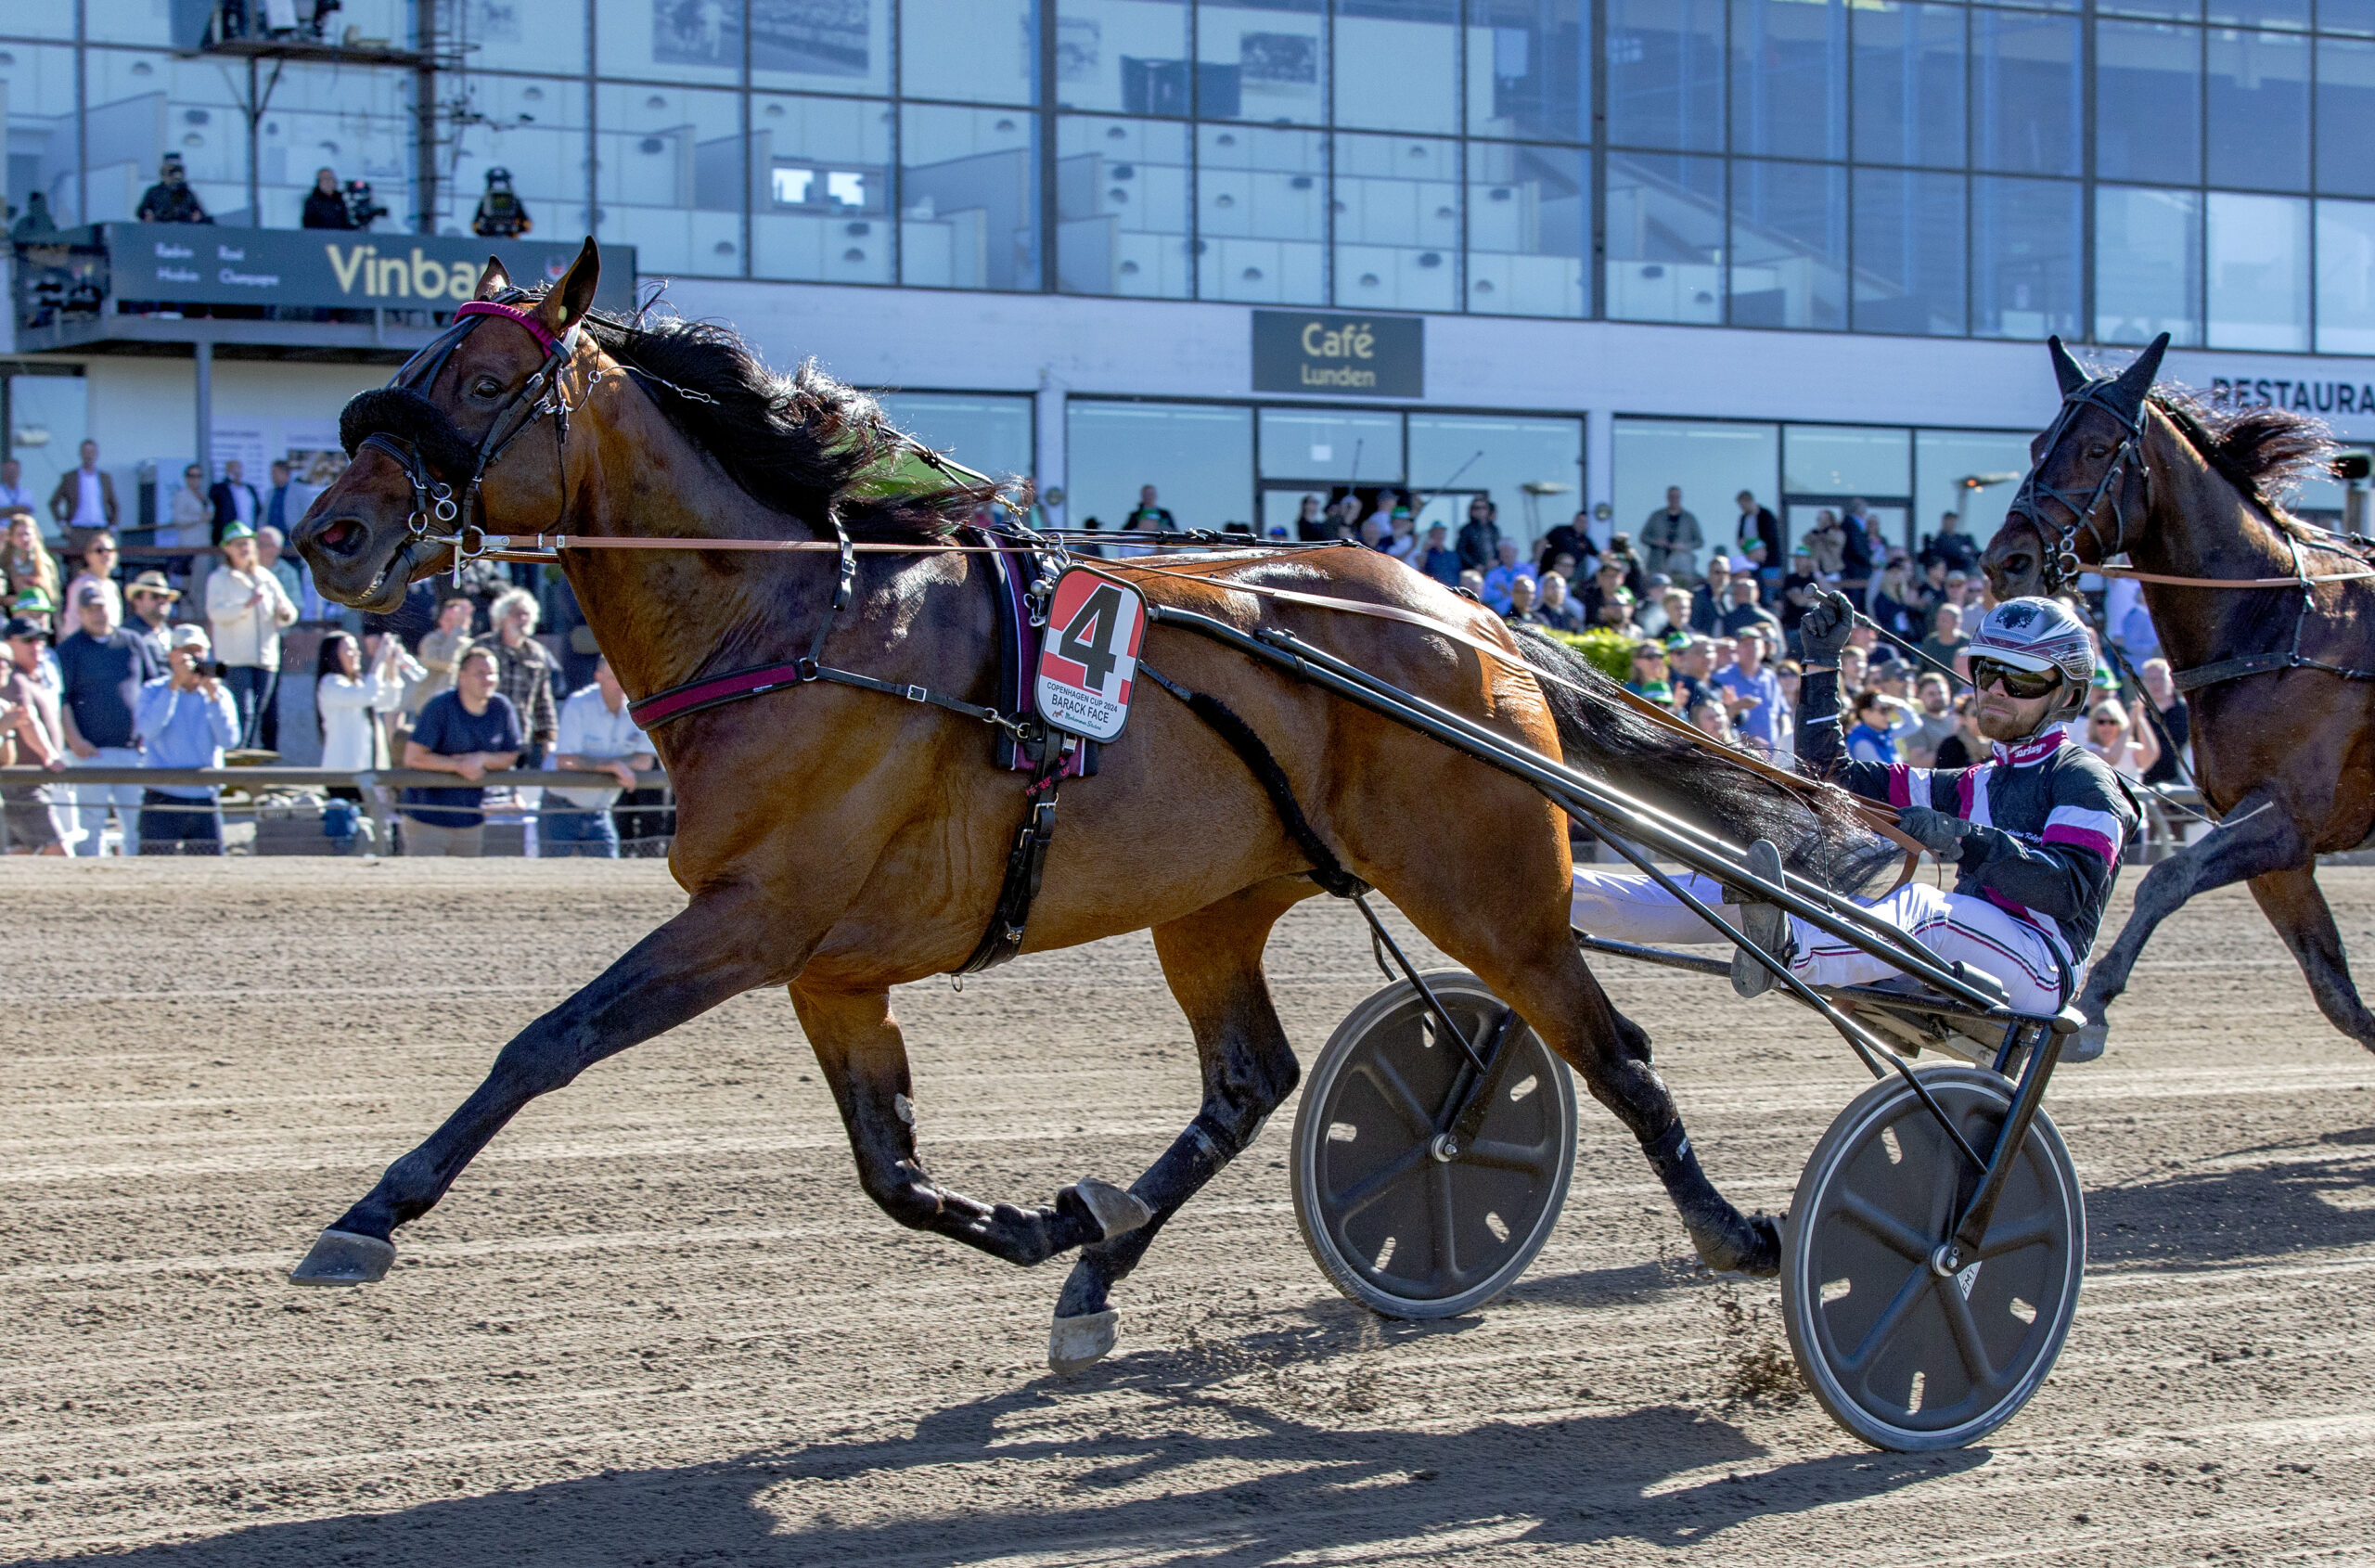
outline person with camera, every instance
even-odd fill
[[[144,684],[135,709],[135,727],[143,748],[143,766],[155,769],[206,769],[222,767],[225,750],[238,742],[239,715],[225,679],[228,667],[213,660],[212,643],[203,628],[188,623],[173,629],[166,675]],[[141,855],[222,855],[222,824],[213,786],[161,785],[143,790],[138,833]]]
[[[491,168],[486,172],[484,191],[472,218],[472,232],[481,238],[515,238],[528,235],[533,226],[527,210],[514,190],[512,176],[507,168]]]
[[[525,745],[519,712],[497,689],[498,662],[491,648],[473,643],[457,655],[455,688],[431,699],[420,711],[404,749],[404,765],[406,769],[454,774],[463,781],[459,786],[406,787],[400,801],[406,855],[477,857],[483,852],[485,774],[512,769]]]
[[[346,199],[333,169],[325,166],[317,169],[315,185],[307,194],[302,214],[302,226],[307,229],[350,230],[356,226],[349,212]]]

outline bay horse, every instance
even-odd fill
[[[2189,713],[2195,777],[2218,827],[2152,868],[2138,886],[2131,917],[2089,977],[2079,1004],[2088,1022],[2076,1051],[2099,1052],[2108,1012],[2157,926],[2195,893],[2242,880],[2296,959],[2322,1012],[2339,1031],[2375,1050],[2375,1018],[2359,997],[2333,918],[2316,879],[2316,855],[2362,846],[2375,829],[2375,596],[2367,592],[2368,559],[2344,541],[2288,514],[2275,498],[2330,455],[2324,428],[2311,418],[2275,407],[2214,410],[2183,392],[2152,384],[2168,338],[2163,334],[2118,376],[2091,378],[2055,338],[2048,343],[2064,405],[2057,423],[2032,444],[2034,468],[1981,562],[1997,597],[2073,591],[2078,570],[2125,552]]]
[[[756,986],[784,986],[843,1119],[864,1190],[892,1218],[1025,1266],[1083,1248],[1059,1297],[1055,1336],[1082,1365],[1112,1343],[1110,1294],[1174,1212],[1252,1139],[1299,1080],[1261,965],[1267,932],[1289,907],[1319,891],[1307,855],[1244,759],[1170,689],[1209,695],[1265,742],[1316,840],[1519,1012],[1645,1146],[1701,1257],[1717,1269],[1777,1270],[1774,1222],[1742,1215],[1702,1174],[1640,1029],[1616,1013],[1572,941],[1566,822],[1540,795],[1495,769],[1175,627],[1150,626],[1141,655],[1167,684],[1143,689],[1127,730],[1068,791],[1023,947],[1043,952],[1147,928],[1197,1045],[1204,1095],[1192,1122],[1125,1193],[1087,1179],[1038,1204],[980,1202],[936,1181],[918,1150],[918,1099],[890,988],[956,970],[983,933],[1025,806],[1025,776],[993,765],[990,730],[951,709],[817,680],[688,713],[651,731],[678,801],[670,867],[688,903],[590,983],[503,1046],[481,1086],[327,1229],[292,1278],[300,1282],[366,1284],[387,1272],[396,1228],[428,1212],[513,1114],[603,1060]],[[861,555],[842,593],[833,554],[564,548],[563,568],[600,646],[631,695],[802,655],[885,682],[993,702],[997,658],[988,563],[955,545],[995,490],[963,482],[916,492],[877,482],[885,464],[917,452],[867,397],[807,366],[777,377],[727,327],[591,310],[600,257],[590,238],[564,276],[541,290],[518,290],[493,261],[453,328],[341,421],[353,460],[297,526],[295,545],[331,599],[382,613],[454,553],[411,520],[423,512],[506,533],[874,542],[899,549]],[[1851,884],[1892,856],[1837,790],[1795,794],[1627,711],[1611,684],[1552,643],[1521,643],[1495,615],[1378,552],[1343,546],[1110,563],[1149,596],[1250,629],[1276,624],[1525,745],[1591,769],[1741,841],[1772,838],[1810,878]],[[1323,591],[1424,618],[1445,634],[1238,592],[1248,584]],[[1551,665],[1573,688],[1478,655],[1465,638]]]

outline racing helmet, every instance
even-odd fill
[[[1964,650],[1973,662],[1984,660],[2032,672],[2059,671],[2067,697],[2056,718],[2084,704],[2092,683],[2096,652],[2086,626],[2073,610],[2059,599],[2029,596],[2004,600],[1987,614]]]

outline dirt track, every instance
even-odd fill
[[[368,1292],[295,1292],[280,1278],[317,1230],[469,1090],[497,1044],[677,906],[657,864],[259,862],[0,867],[18,936],[0,988],[0,1556],[14,1562],[119,1551],[155,1565],[1290,1562],[2128,1562],[2375,1560],[2375,1060],[2330,1032],[2249,900],[2225,893],[2173,923],[2118,1014],[2112,1058],[2058,1082],[2051,1104],[2086,1178],[2092,1239],[2088,1292],[2059,1373],[1991,1448],[1916,1461],[1862,1451],[1811,1403],[1749,1399],[1756,1352],[1778,1342],[1771,1295],[1693,1278],[1672,1214],[1614,1122],[1587,1101],[1574,1190],[1559,1233],[1514,1295],[1471,1317],[1431,1327],[1379,1322],[1328,1290],[1297,1239],[1284,1180],[1289,1115],[1172,1227],[1123,1295],[1123,1346],[1103,1368],[1056,1381],[1039,1364],[1060,1265],[1025,1273],[892,1226],[859,1193],[831,1107],[780,995],[753,995],[610,1063],[521,1116],[434,1214],[404,1233],[404,1266]],[[964,1191],[1038,1202],[1078,1174],[1127,1181],[1186,1122],[1196,1095],[1192,1054],[1143,936],[903,994],[927,1155]],[[1633,970],[1608,974],[1621,1006],[1648,1025],[1714,1176],[1739,1201],[1779,1209],[1817,1133],[1863,1079],[1842,1049],[1783,1003],[1738,1004],[1717,985]],[[1307,1055],[1377,977],[1348,911],[1305,905],[1273,943],[1272,977],[1290,1033]],[[2375,870],[2326,874],[2353,947],[2375,954]]]

